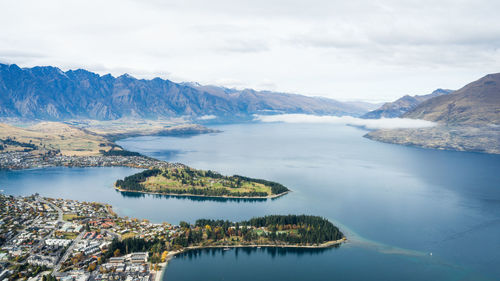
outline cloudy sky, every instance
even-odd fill
[[[172,1],[148,0],[73,1],[65,0],[0,0],[0,62],[17,64],[21,66],[52,65],[64,69],[85,68],[102,74],[111,73],[115,75],[126,73],[142,78],[162,77],[177,81],[194,81],[240,88],[246,87],[324,96],[344,100],[390,101],[405,94],[426,94],[439,87],[456,89],[489,73],[500,72],[500,1],[488,0],[413,1],[391,0],[342,1],[330,0],[287,1],[281,0],[194,0]]]

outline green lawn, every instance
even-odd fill
[[[63,220],[67,221],[71,221],[76,218],[78,218],[78,216],[76,214],[72,213],[67,213],[63,214]]]

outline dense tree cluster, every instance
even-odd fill
[[[42,277],[42,281],[57,281],[57,278],[55,277],[51,274],[46,274],[48,275],[43,275]]]
[[[100,150],[100,153],[104,156],[143,156],[139,153],[126,150],[115,150],[113,149],[108,151]]]
[[[24,151],[26,152],[38,149],[38,147],[30,141],[29,143],[28,143],[17,141],[9,137],[5,138],[7,139],[0,139],[0,143],[2,150],[4,149],[4,145],[8,145],[24,147],[25,148]]]
[[[244,240],[249,241],[264,237],[273,241],[277,241],[295,244],[318,244],[343,238],[344,236],[337,227],[327,220],[318,216],[298,215],[271,215],[273,216],[259,217],[237,223],[221,220],[212,220],[206,219],[196,220],[195,227],[204,227],[209,226],[210,229],[220,229],[223,235],[223,237],[228,234],[236,234],[243,237]],[[252,230],[255,228],[262,228],[265,230],[260,234]]]
[[[256,179],[242,176],[238,175],[234,175],[233,177],[238,179],[242,181],[246,181],[263,184],[271,187],[271,190],[273,194],[278,194],[289,191],[289,189],[284,186],[283,185],[276,182],[269,181],[261,179]]]
[[[157,169],[149,169],[151,170],[146,170],[126,177],[122,180],[117,180],[116,185],[119,188],[127,190],[140,191],[144,190],[144,186],[140,184],[145,181],[148,177],[155,176],[161,173],[161,170]]]
[[[186,189],[178,189],[172,190],[168,189],[162,190],[162,193],[167,194],[183,195],[184,194],[192,195],[215,196],[225,196],[246,197],[264,197],[268,195],[266,192],[258,192],[254,191],[246,192],[232,192],[226,189],[220,188],[202,188],[204,189],[196,188],[188,188]]]
[[[117,239],[113,240],[105,254],[106,259],[110,257],[124,255],[135,252],[150,252],[153,257],[155,253],[160,253],[165,250],[165,244],[158,240],[147,240],[140,238],[129,238],[121,241]]]

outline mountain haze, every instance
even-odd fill
[[[277,113],[296,113],[334,115],[349,115],[358,116],[366,112],[363,108],[330,99],[264,91],[227,89],[223,87],[207,86],[191,83],[178,83],[158,78],[150,80],[138,79],[126,74],[116,77],[109,74],[103,76],[81,69],[63,72],[59,68],[47,66],[43,67],[21,68],[14,64],[10,65],[0,64],[0,117],[13,117],[31,119],[54,120],[83,119],[112,120],[125,117],[140,118],[163,118],[185,116],[196,118],[207,115],[213,115],[228,119],[248,118],[254,114]]]
[[[393,102],[386,103],[379,108],[375,110],[369,112],[363,115],[362,118],[370,119],[389,118],[395,118],[400,117],[407,112],[411,110],[421,103],[429,99],[439,96],[448,94],[452,92],[452,90],[442,89],[438,89],[427,95],[416,95],[414,96],[406,95],[400,98]]]

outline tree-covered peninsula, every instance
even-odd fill
[[[181,252],[185,250],[200,248],[225,247],[253,247],[257,246],[270,247],[294,247],[323,248],[334,246],[345,241],[345,237],[339,229],[326,219],[317,216],[303,215],[269,215],[271,216],[253,218],[247,221],[235,222],[204,219],[197,220],[195,224],[181,222],[178,229],[166,240],[165,236],[152,239],[136,238],[130,238],[122,240],[115,240],[110,246],[105,256],[110,257],[115,253],[127,254],[136,251],[142,251],[149,252],[153,262],[160,262],[159,258],[164,251]]]
[[[343,233],[334,225],[329,221],[319,216],[301,215],[271,215],[269,216],[253,218],[247,221],[237,222],[232,222],[220,220],[201,219],[196,221],[194,227],[182,222],[181,227],[192,227],[194,233],[179,237],[173,242],[184,246],[200,243],[211,244],[234,245],[246,244],[265,245],[284,245],[307,246],[314,246],[327,245],[332,242],[336,242],[344,238]]]
[[[138,192],[171,195],[182,195],[219,197],[270,198],[280,196],[289,192],[289,189],[278,183],[260,179],[255,179],[238,175],[230,176],[225,176],[211,170],[206,171],[194,169],[184,166],[162,169],[149,169],[124,178],[125,179],[116,181],[115,186],[120,191]]]

